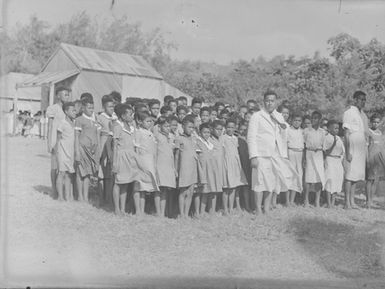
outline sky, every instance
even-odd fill
[[[14,27],[16,23],[27,23],[30,17],[35,14],[38,18],[46,21],[52,25],[68,21],[73,14],[84,10],[101,21],[106,21],[126,15],[131,22],[141,22],[145,31],[160,27],[168,39],[178,44],[178,49],[172,53],[172,57],[181,60],[199,60],[224,64],[241,59],[249,60],[261,56],[268,58],[278,55],[312,56],[316,50],[323,56],[328,56],[327,39],[342,32],[348,33],[365,43],[374,37],[385,44],[385,1],[375,0],[271,0],[115,0],[114,8],[110,9],[112,0],[1,0],[3,4],[3,16],[8,28]]]

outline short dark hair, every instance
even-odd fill
[[[282,103],[282,104],[278,106],[277,111],[281,113],[283,110],[283,109],[287,109],[290,113],[290,110],[288,106],[286,104]]]
[[[179,122],[179,119],[174,115],[170,115],[172,116],[168,116],[167,120],[168,118],[168,122],[175,121]]]
[[[192,99],[191,107],[192,106],[197,103],[200,104],[204,103],[203,102],[201,98],[195,97]]]
[[[265,100],[267,96],[272,95],[274,95],[277,99],[277,93],[274,91],[270,89],[268,89],[263,95],[263,99]]]
[[[126,111],[129,110],[133,111],[132,105],[131,107],[129,104],[123,103],[119,103],[114,107],[114,111],[118,118],[121,118],[122,115],[125,114]]]
[[[200,115],[203,113],[201,112],[207,111],[210,115],[211,111],[211,108],[209,107],[202,107],[200,111]]]
[[[378,113],[374,113],[370,118],[370,122],[372,122],[376,119],[380,119],[381,121],[382,118],[380,114]]]
[[[364,91],[358,90],[356,91],[355,91],[353,95],[353,99],[355,99],[355,100],[362,96],[366,96],[366,93],[362,92]]]
[[[234,123],[236,126],[237,123],[235,119],[234,118],[230,118],[226,120],[226,128],[229,123]]]
[[[137,102],[134,107],[135,112],[139,112],[137,111],[142,108],[146,108],[147,110],[147,105],[145,103],[141,102]]]
[[[111,95],[104,95],[103,97],[102,95],[101,103],[102,101],[102,106],[104,106],[109,102],[114,102],[114,101]]]
[[[315,110],[317,111],[313,111],[312,115],[311,115],[313,119],[314,116],[318,116],[321,120],[322,119],[322,115],[319,111]]]
[[[195,120],[195,116],[191,115],[187,115],[187,116],[183,118],[182,123],[184,125],[188,123],[193,123],[194,125]]]
[[[180,100],[182,100],[187,101],[187,97],[183,96],[181,96],[177,99]]]
[[[55,91],[55,95],[56,95],[60,92],[62,91],[66,91],[71,92],[71,89],[68,87],[64,86],[61,86],[57,87]]]
[[[180,105],[180,106],[177,107],[177,113],[178,113],[182,110],[183,110],[187,113],[188,112],[188,108],[185,106]]]
[[[170,100],[174,99],[175,98],[171,95],[165,95],[163,101],[164,99],[164,104],[168,104]]]
[[[84,101],[82,100],[86,99],[91,99],[93,104],[93,97],[91,93],[85,92],[86,93],[82,93],[80,97],[80,100]]]
[[[156,124],[158,125],[162,125],[166,123],[169,123],[170,121],[168,117],[161,116],[157,119]]]
[[[172,111],[171,107],[169,105],[165,105],[161,107],[160,112],[162,114],[163,114],[169,111]]]
[[[82,103],[83,106],[84,104],[84,106],[88,104],[94,104],[93,98],[91,94],[89,95],[92,97],[84,97],[81,99]]]
[[[68,108],[71,107],[75,107],[75,103],[73,102],[65,102],[64,104],[63,102],[62,109],[64,112],[68,111]]]
[[[222,116],[224,114],[230,114],[230,111],[226,109],[224,109],[220,112],[220,116]]]
[[[160,101],[157,99],[151,99],[148,103],[149,108],[153,108],[151,107],[156,104],[160,105]]]
[[[300,113],[298,112],[294,112],[293,114],[292,112],[292,117],[291,117],[293,121],[295,118],[301,118],[302,121],[302,117]]]
[[[169,104],[173,102],[176,104],[177,104],[177,100],[176,99],[172,99],[168,101],[170,102],[167,103],[167,105],[171,105]]]
[[[239,108],[239,109],[244,108],[248,109],[248,106],[246,105],[241,105]]]
[[[336,120],[332,119],[328,121],[327,126],[328,127],[332,126],[333,125],[339,125],[339,124]]]
[[[211,129],[211,125],[207,122],[206,123],[202,123],[199,127],[199,131],[201,131],[206,128]]]
[[[138,112],[135,114],[137,122],[138,121],[144,121],[146,118],[151,117],[150,113],[148,111],[144,111],[142,112]]]
[[[311,116],[309,115],[304,115],[302,119],[303,121],[307,119],[311,120]]]
[[[242,119],[239,123],[239,127],[242,126],[248,126],[248,122],[246,120]]]
[[[222,102],[216,102],[214,105],[214,107],[218,108],[220,106],[224,106],[226,105]]]
[[[116,91],[112,91],[110,94],[110,95],[114,101],[118,102],[119,103],[123,102],[122,101],[122,97],[120,93]]]
[[[257,104],[257,103],[254,99],[250,99],[249,100],[248,99],[246,103],[248,104],[251,103]]]
[[[219,125],[223,127],[224,125],[224,123],[220,120],[214,120],[211,124],[212,128],[214,128],[218,126]]]

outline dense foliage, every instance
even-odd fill
[[[261,100],[262,92],[268,88],[274,88],[283,99],[287,99],[294,110],[308,111],[316,108],[328,114],[340,115],[354,90],[361,89],[368,93],[368,110],[384,111],[385,107],[385,45],[374,39],[364,45],[357,39],[347,34],[340,34],[328,40],[330,58],[321,57],[317,52],[311,57],[277,56],[269,60],[260,57],[250,61],[240,60],[227,65],[220,65],[213,63],[171,60],[170,54],[177,48],[176,44],[168,41],[164,33],[157,28],[149,32],[144,32],[140,23],[130,23],[126,17],[107,22],[93,20],[84,12],[72,17],[69,22],[52,27],[34,16],[27,25],[19,25],[6,33],[1,33],[1,39],[5,68],[5,72],[14,72],[37,73],[61,41],[76,45],[141,55],[145,57],[165,78],[170,83],[191,96],[203,97],[208,103],[218,100],[233,104],[239,104],[250,98]]]

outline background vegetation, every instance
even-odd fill
[[[208,102],[223,101],[227,103],[238,105],[251,98],[261,100],[262,92],[268,88],[274,88],[283,99],[287,99],[293,110],[308,111],[314,109],[318,109],[327,114],[340,116],[354,90],[358,88],[368,92],[367,110],[381,112],[385,111],[385,45],[374,39],[364,44],[357,39],[347,34],[340,34],[330,38],[328,42],[330,57],[321,57],[316,51],[312,57],[276,56],[271,59],[266,59],[258,55],[250,61],[241,60],[225,65],[196,61],[185,61],[173,60],[170,55],[177,49],[177,44],[168,41],[163,32],[158,28],[148,32],[144,31],[140,23],[131,23],[124,17],[108,22],[96,21],[84,12],[73,16],[68,23],[52,26],[34,16],[28,24],[16,26],[9,31],[0,35],[6,72],[38,73],[43,65],[61,42],[88,47],[142,55],[163,75],[168,82],[191,96],[202,97]]]

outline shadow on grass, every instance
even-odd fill
[[[41,185],[36,185],[32,187],[34,188],[33,189],[40,193],[47,195],[50,195],[48,196],[52,197],[52,188],[47,186]]]
[[[323,220],[320,218],[307,219],[303,218],[298,218],[290,222],[298,242],[310,256],[316,260],[319,264],[329,271],[341,277],[348,278],[381,278],[385,277],[383,253],[385,225],[376,223],[374,226],[364,228]]]

